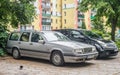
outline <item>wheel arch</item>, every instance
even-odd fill
[[[64,60],[63,51],[60,49],[54,49],[52,51],[51,49],[50,58],[51,61],[52,54],[53,52],[58,51],[62,54]]]
[[[15,48],[18,49],[19,52],[19,47],[15,46],[12,47],[12,51],[11,54]]]

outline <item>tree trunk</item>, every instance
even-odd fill
[[[112,27],[111,34],[111,38],[114,42],[115,40],[115,33],[117,21],[117,17],[116,19],[113,19],[111,23],[112,23]]]

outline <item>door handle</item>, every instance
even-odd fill
[[[21,44],[21,42],[18,42],[18,44]]]
[[[33,43],[30,43],[30,45],[33,45]]]

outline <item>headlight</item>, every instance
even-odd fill
[[[78,53],[79,54],[83,53],[83,50],[81,49],[74,49],[74,53]]]
[[[96,48],[101,51],[104,51],[101,47],[100,45],[96,44],[95,43]]]
[[[104,47],[108,47],[107,46],[104,42],[101,41],[97,41],[98,43]]]
[[[96,48],[94,46],[92,49],[92,52],[96,52]]]
[[[117,48],[117,47],[114,41],[111,40],[111,41],[116,48]]]

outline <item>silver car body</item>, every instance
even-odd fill
[[[49,34],[53,34],[56,33],[61,35],[65,37],[66,38],[68,38],[58,32],[52,31],[43,31],[39,32],[35,31],[24,31],[22,32],[15,32],[11,33],[11,34],[8,40],[7,45],[7,49],[8,53],[9,53],[13,54],[12,53],[13,48],[17,48],[19,51],[21,56],[25,56],[39,58],[50,60],[50,59],[52,52],[56,50],[61,52],[63,56],[65,62],[82,62],[87,60],[94,59],[98,56],[98,52],[97,52],[95,47],[94,46],[82,43],[69,40],[70,39],[66,40],[54,40],[54,37]],[[31,41],[32,35],[33,33],[37,33],[38,34],[43,38],[42,43],[40,42],[33,42]],[[25,42],[27,41],[21,41],[21,37],[23,33],[24,33],[26,32],[30,33],[29,36],[29,41]],[[12,35],[13,34],[15,33],[19,33],[19,35],[18,39],[14,40],[12,40],[10,39]],[[51,38],[52,40],[52,41],[50,40]],[[44,40],[44,44],[43,42]]]

